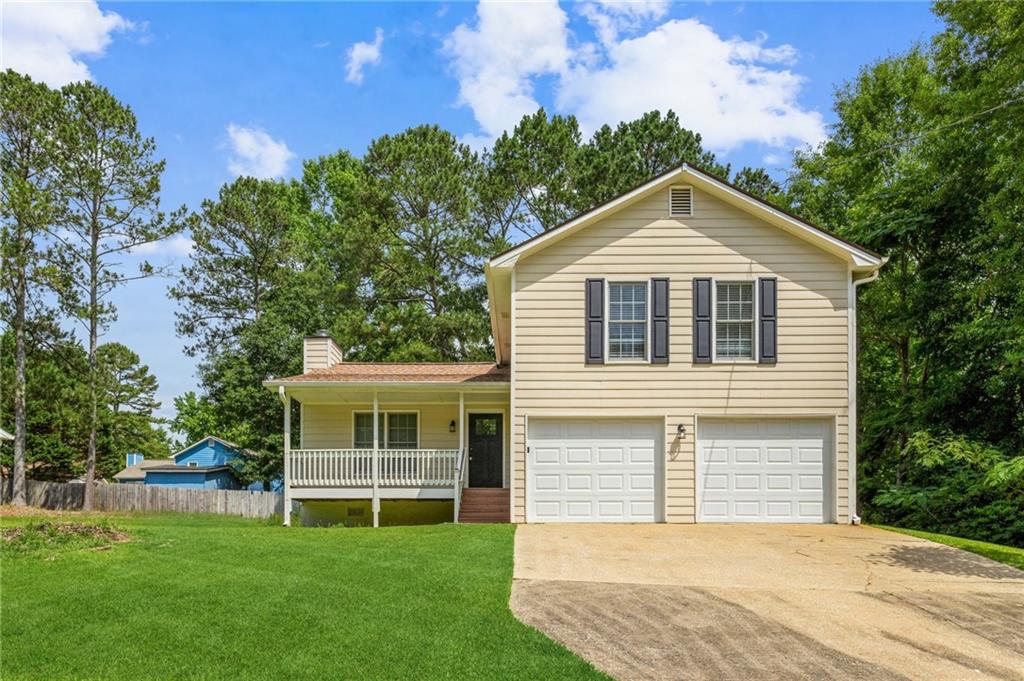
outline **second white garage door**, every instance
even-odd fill
[[[531,419],[528,425],[527,482],[527,522],[655,522],[657,513],[656,453],[660,452],[662,422],[635,420]]]
[[[827,506],[826,481],[830,479],[831,439],[829,435],[832,421],[821,419],[775,419],[711,420],[701,419],[698,424],[697,488],[698,522],[743,522],[820,523],[830,521]]]

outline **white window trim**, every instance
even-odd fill
[[[757,282],[757,277],[749,278],[711,279],[711,340],[712,364],[757,364],[759,355],[759,294]],[[743,283],[752,285],[752,303],[753,307],[752,322],[752,358],[719,358],[717,354],[717,288],[720,284]]]
[[[668,195],[668,210],[667,214],[669,218],[676,218],[693,217],[695,213],[695,193],[693,185],[685,184],[675,184],[669,186]],[[672,210],[672,190],[677,188],[690,189],[690,212],[687,214],[674,214]]]
[[[396,409],[394,410],[382,410],[378,411],[379,417],[383,419],[383,441],[379,443],[379,449],[387,449],[388,427],[387,419],[390,414],[416,414],[416,445],[413,449],[421,449],[421,432],[422,426],[420,410],[410,409]],[[357,449],[355,441],[356,431],[356,414],[368,414],[372,416],[373,410],[359,409],[351,411],[351,438],[352,448]]]
[[[604,307],[603,311],[604,327],[604,344],[603,351],[606,364],[650,364],[652,328],[650,310],[651,282],[649,277],[646,281],[630,277],[606,279],[604,289]],[[610,357],[609,345],[611,321],[610,316],[610,288],[612,284],[643,284],[645,288],[645,317],[643,321],[645,328],[645,341],[644,358],[638,359],[614,359]]]
[[[199,466],[198,462],[194,461],[190,461],[186,464],[188,468],[198,468]]]

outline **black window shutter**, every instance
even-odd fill
[[[777,362],[777,278],[758,278],[758,289],[759,310],[758,319],[758,361],[762,364],[773,364]]]
[[[708,278],[693,278],[693,363],[711,363],[712,359],[711,337],[712,333],[712,317],[711,294],[712,280]]]
[[[669,364],[669,278],[652,278],[651,283],[651,364]]]
[[[585,283],[585,364],[604,364],[604,279],[587,279]]]

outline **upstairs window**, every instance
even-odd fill
[[[754,301],[753,282],[716,282],[715,328],[715,351],[718,359],[754,359]]]
[[[608,284],[609,298],[608,349],[609,360],[647,360],[647,283],[620,283],[612,282]]]

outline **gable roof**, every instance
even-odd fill
[[[492,258],[489,263],[490,268],[512,267],[519,258],[537,251],[594,222],[609,213],[624,207],[655,191],[682,180],[690,182],[693,186],[759,217],[848,261],[855,270],[873,270],[882,265],[884,260],[880,254],[845,239],[769,203],[690,164],[685,163],[661,174],[643,184],[525,241]]]
[[[215,436],[207,436],[185,447],[172,455],[171,461],[174,462],[181,456],[190,452],[202,446],[207,446],[211,441],[219,443],[225,447],[243,456],[250,456],[252,452],[243,449],[238,445],[229,442]]]

